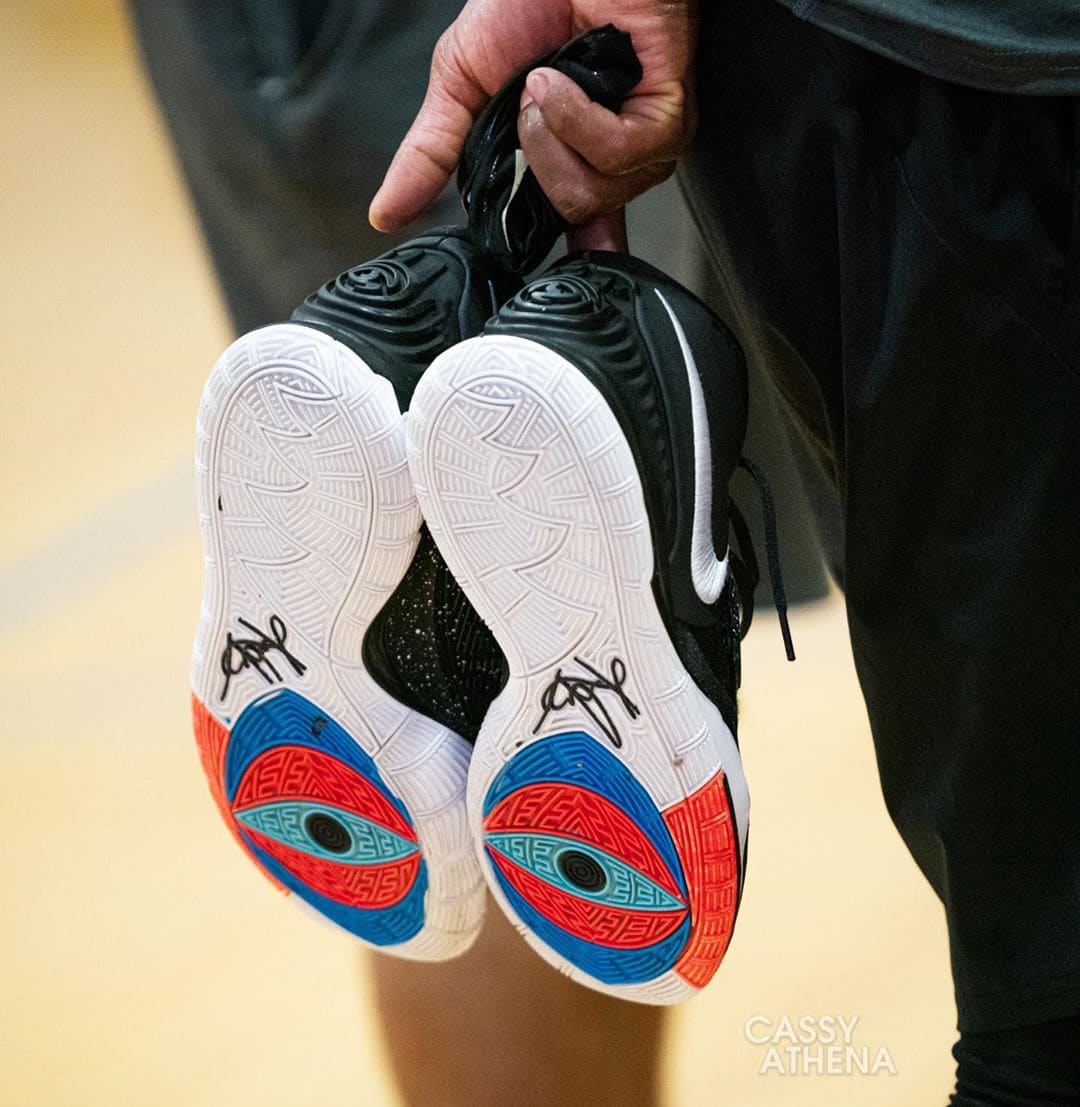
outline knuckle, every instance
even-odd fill
[[[455,49],[449,28],[439,37],[434,48],[430,68],[430,74],[432,78],[437,78],[455,69]]]
[[[444,135],[434,130],[419,137],[415,144],[417,150],[423,159],[424,170],[430,177],[432,181],[444,182],[456,166],[453,136]]]
[[[471,98],[472,87],[476,85],[475,75],[470,67],[470,53],[460,35],[458,26],[455,22],[437,40],[432,56],[429,88],[436,90],[439,95],[445,95],[456,101],[464,103]]]

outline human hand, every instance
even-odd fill
[[[528,61],[558,46],[581,31],[610,21],[631,35],[644,75],[617,115],[591,101],[572,79],[546,67],[529,74],[519,119],[519,141],[533,173],[555,207],[570,223],[583,225],[577,244],[605,245],[625,203],[670,175],[676,157],[691,138],[694,120],[691,71],[695,25],[692,0],[476,0],[470,0],[436,47],[427,96],[414,124],[402,144],[370,209],[371,224],[382,230],[395,230],[415,218],[444,188],[456,166],[469,128],[488,99]]]

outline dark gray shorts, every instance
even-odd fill
[[[285,319],[307,294],[348,266],[382,253],[402,237],[378,234],[366,222],[368,204],[422,100],[433,46],[462,5],[452,0],[131,0],[130,8],[145,63],[154,85],[237,332]],[[437,223],[462,222],[460,203],[449,194],[431,217]]]

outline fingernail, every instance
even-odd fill
[[[532,71],[528,76],[526,80],[526,90],[536,102],[542,104],[549,86],[549,78],[544,74],[537,71]]]
[[[380,189],[373,198],[369,206],[368,213],[368,219],[371,226],[378,231],[383,231],[382,220],[381,201],[382,189]]]
[[[541,112],[539,106],[534,103],[530,103],[521,114],[519,128],[523,130],[533,130],[543,124],[543,117]]]

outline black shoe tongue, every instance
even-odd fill
[[[550,62],[534,62],[524,74],[541,65],[547,65],[571,77],[592,99],[614,113],[619,110],[626,96],[642,79],[642,68],[633,48],[630,35],[609,24],[603,27],[584,32],[556,51]]]
[[[551,67],[565,74],[581,86],[589,98],[616,112],[629,92],[641,80],[642,70],[628,35],[610,24],[581,34],[557,50],[530,63],[497,93],[474,125],[467,139],[456,179],[468,217],[469,230],[475,245],[506,271],[524,274],[538,267],[568,225],[552,206],[530,170],[521,174],[517,130],[520,99],[528,73],[538,67]]]

